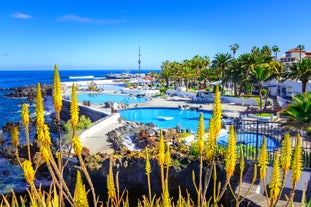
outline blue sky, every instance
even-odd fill
[[[159,69],[163,61],[181,61],[185,59],[191,59],[194,55],[209,56],[212,60],[216,53],[231,52],[229,46],[236,43],[240,46],[237,55],[250,51],[253,46],[261,47],[265,45],[271,46],[276,45],[281,49],[279,56],[285,55],[285,51],[295,47],[300,44],[304,45],[306,50],[311,50],[310,0],[291,1],[287,0],[259,1],[251,0],[247,1],[229,0],[140,0],[52,0],[39,1],[35,0],[0,0],[0,70],[10,70],[53,69],[53,64],[58,64],[60,69],[137,69],[138,47],[141,47],[142,61],[141,68],[146,69]]]

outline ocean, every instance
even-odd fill
[[[7,98],[5,95],[11,92],[13,88],[14,88],[32,85],[39,83],[46,84],[53,84],[53,70],[44,70],[40,71],[36,70],[37,71],[0,71],[0,130],[8,122],[12,122],[16,123],[21,121],[21,104],[28,101],[24,98]],[[18,191],[22,191],[27,186],[22,171],[18,165],[14,165],[4,158],[0,156],[0,195],[2,194],[9,193],[11,189]],[[70,76],[94,76],[94,79],[105,79],[106,75],[112,73],[130,72],[132,74],[137,74],[139,70],[60,70],[59,73],[60,74],[61,82],[74,81],[79,81],[76,79],[70,79]],[[0,150],[10,142],[10,137],[4,134],[3,137],[6,140],[4,146],[0,146]],[[144,69],[139,72],[143,74],[150,72],[160,72],[160,70],[148,70]],[[35,109],[32,105],[29,109],[32,116]],[[25,143],[23,137],[23,132],[20,133],[21,138],[20,142]]]

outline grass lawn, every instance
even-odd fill
[[[258,114],[253,114],[254,116],[259,117],[271,117],[271,113],[256,113]],[[272,115],[273,115],[273,114],[272,113]]]

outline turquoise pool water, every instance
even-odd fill
[[[102,104],[109,101],[120,103],[121,102],[125,104],[139,103],[146,102],[148,99],[144,97],[140,97],[124,95],[103,94],[87,94],[81,93],[83,94],[78,94],[78,101],[81,102],[86,101],[90,101],[91,103]]]
[[[207,131],[209,124],[209,120],[211,117],[211,113],[207,111],[199,110],[200,111],[191,110],[181,110],[177,108],[133,108],[119,111],[122,118],[131,121],[136,121],[144,123],[153,123],[160,128],[175,128],[179,124],[183,130],[191,129],[191,133],[196,133],[198,128],[199,118],[200,112],[202,112],[204,116],[205,129]],[[237,142],[245,144],[249,146],[256,146],[257,133],[250,133],[242,132],[237,134]],[[269,151],[273,151],[279,147],[278,141],[272,137],[267,136],[266,139],[267,143],[267,147]],[[227,145],[229,136],[226,130],[223,129],[217,140],[218,144]],[[261,147],[263,138],[263,134],[258,134],[258,147]]]
[[[200,112],[202,112],[204,116],[205,127],[208,128],[210,118],[212,113],[205,111],[185,110],[181,110],[177,108],[133,108],[129,109],[120,111],[120,115],[125,119],[131,121],[136,121],[144,123],[153,123],[160,128],[174,128],[178,125],[185,130],[190,129],[192,133],[196,132],[198,127],[199,119]]]
[[[258,134],[258,143],[255,142],[257,142],[257,135],[256,133],[242,132],[237,134],[237,143],[244,144],[248,146],[256,146],[256,143],[259,148],[261,148],[263,140],[264,135],[262,134]],[[267,136],[266,137],[267,149],[268,151],[272,151],[276,150],[279,146],[279,144],[277,140],[271,137]],[[218,144],[227,145],[229,136],[227,133],[226,135],[220,136],[219,136],[217,140]]]

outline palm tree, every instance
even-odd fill
[[[224,78],[224,82],[229,82],[229,81],[233,84],[234,94],[236,96],[241,94],[239,94],[238,93],[238,87],[242,88],[243,83],[246,81],[246,76],[244,75],[245,73],[243,66],[243,62],[242,62],[240,57],[236,59],[234,59],[231,63],[231,64],[226,70],[226,77]],[[241,90],[239,90],[240,92],[241,93]]]
[[[260,110],[262,110],[262,100],[263,96],[262,92],[263,86],[263,82],[267,81],[270,77],[269,70],[269,65],[265,63],[257,65],[250,71],[250,76],[251,80],[252,80],[258,84],[258,90],[260,99],[260,103],[259,104]]]
[[[206,68],[210,63],[209,57],[205,56],[204,57],[197,55],[195,55],[190,61],[189,59],[189,64],[193,70],[196,74],[196,76],[195,83],[199,83],[197,84],[198,88],[200,86],[200,82],[202,77],[202,70]]]
[[[282,75],[286,78],[284,79],[289,79],[300,80],[302,84],[302,93],[305,93],[306,91],[306,86],[309,81],[309,79],[311,76],[311,59],[307,58],[305,58],[300,61],[294,63],[290,66],[290,70]]]
[[[232,57],[234,58],[237,50],[239,49],[239,45],[237,43],[233,43],[235,44],[230,45],[230,49],[232,50],[232,55],[233,53]]]
[[[301,55],[302,57],[302,50],[306,49],[305,48],[305,46],[300,44],[296,47],[299,49],[300,53],[300,62],[302,58]]]
[[[271,50],[269,46],[265,45],[265,47],[264,45],[260,51],[260,56],[262,56],[263,60],[263,62],[267,62],[271,61],[272,57],[272,55]]]
[[[184,60],[181,65],[181,76],[183,79],[185,84],[186,90],[187,92],[188,90],[189,86],[189,82],[194,76],[195,78],[196,71],[194,71],[191,64],[192,64],[192,62],[188,60]]]
[[[220,69],[221,77],[222,79],[223,80],[225,76],[225,69],[229,66],[232,59],[232,58],[231,54],[227,53],[217,53],[215,56],[213,62],[212,60],[212,65],[214,68],[218,68]],[[223,92],[224,81],[222,81],[222,94]]]
[[[166,84],[166,88],[169,88],[169,81],[173,73],[173,71],[171,67],[171,63],[167,60],[163,62],[162,61],[161,69],[162,69],[160,74],[161,78],[165,79]]]
[[[294,96],[293,99],[292,103],[287,106],[283,111],[282,114],[286,115],[290,116],[289,117],[286,124],[290,126],[293,126],[300,129],[310,129],[311,121],[311,92],[308,92],[304,94],[299,94]]]
[[[271,49],[274,53],[275,54],[274,59],[277,60],[277,53],[280,52],[279,47],[277,45],[273,45]]]
[[[263,109],[266,109],[269,95],[270,93],[270,81],[274,79],[278,80],[279,81],[284,70],[284,65],[279,62],[275,60],[271,60],[268,64],[267,66],[269,70],[268,86],[267,93],[265,101],[265,108]]]

